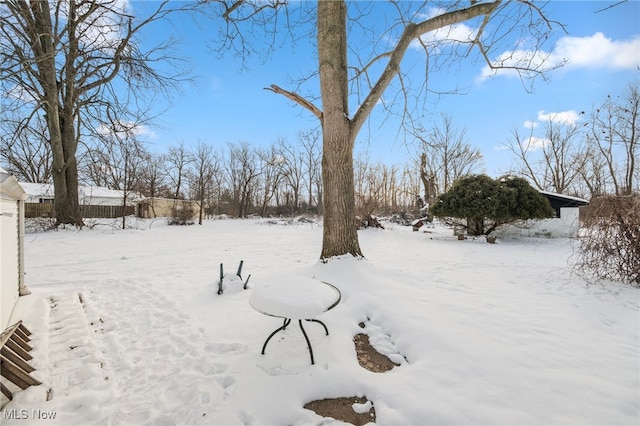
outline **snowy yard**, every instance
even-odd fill
[[[44,384],[19,393],[3,410],[1,424],[118,425],[122,424],[289,425],[333,424],[302,406],[315,399],[362,395],[374,404],[378,425],[637,425],[640,421],[640,290],[616,285],[589,285],[566,270],[573,240],[524,239],[500,241],[494,245],[478,240],[456,241],[449,229],[435,228],[432,233],[412,232],[410,227],[387,225],[387,229],[360,231],[360,243],[368,260],[338,259],[322,265],[318,260],[323,232],[319,224],[247,220],[208,220],[203,226],[169,227],[161,221],[137,223],[140,229],[121,230],[103,229],[39,233],[26,235],[26,281],[33,294],[20,299],[14,318],[21,317],[32,333],[34,375]],[[316,364],[310,366],[308,349],[296,325],[275,336],[264,355],[259,354],[265,339],[282,321],[253,311],[248,302],[253,287],[290,272],[335,284],[342,292],[341,304],[321,316],[331,335],[312,323],[305,327],[313,346]],[[387,373],[371,373],[358,365],[353,340],[362,321],[374,345],[402,364]],[[231,272],[242,258],[245,274],[252,274],[248,291],[229,287],[222,296],[215,293],[220,262]],[[55,419],[43,422],[33,418],[37,412],[55,413]],[[7,419],[7,413],[25,413],[25,419]]]

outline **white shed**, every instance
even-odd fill
[[[576,197],[544,191],[538,191],[548,199],[551,206],[555,212],[555,218],[543,219],[529,220],[522,226],[507,225],[495,231],[495,235],[501,237],[537,237],[556,238],[560,237],[577,238],[579,234],[580,223],[579,208],[589,204],[587,200]]]
[[[1,203],[0,218],[0,239],[1,243],[0,250],[0,330],[4,330],[9,325],[9,321],[15,305],[19,296],[30,294],[24,283],[24,205],[27,195],[13,175],[0,168],[0,198]]]

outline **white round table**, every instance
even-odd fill
[[[287,275],[274,277],[273,279],[255,285],[249,300],[251,307],[262,314],[275,317],[283,318],[283,325],[271,333],[265,341],[261,353],[264,354],[268,343],[273,336],[280,331],[286,329],[293,319],[297,320],[301,331],[308,345],[312,364],[314,364],[314,359],[312,347],[303,325],[303,320],[321,324],[325,330],[326,335],[330,334],[325,324],[315,317],[333,308],[340,302],[341,294],[336,287],[328,283],[302,276]]]

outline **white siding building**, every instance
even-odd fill
[[[24,282],[24,205],[27,195],[13,175],[0,168],[0,199],[1,203],[0,218],[0,245],[0,331],[5,329],[8,325],[15,305],[19,296],[29,294]]]

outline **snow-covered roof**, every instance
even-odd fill
[[[551,196],[564,199],[571,200],[582,203],[587,204],[589,204],[589,201],[581,198],[567,195],[563,194],[554,193],[552,192],[539,190],[539,192],[545,195]]]
[[[84,198],[121,199],[123,198],[123,190],[114,190],[103,187],[79,186],[78,190],[80,199]],[[46,197],[54,198],[54,189],[53,184],[31,183],[19,182],[20,185],[29,196]],[[138,193],[130,193],[126,195],[131,200],[145,198]]]
[[[54,189],[52,184],[34,183],[19,182],[20,185],[29,196],[41,196],[54,197]]]
[[[80,186],[79,189],[79,193],[85,197],[92,198],[90,197],[101,198],[115,198],[119,199],[123,198],[123,191],[119,190],[113,190],[106,188],[102,187],[98,187]]]

